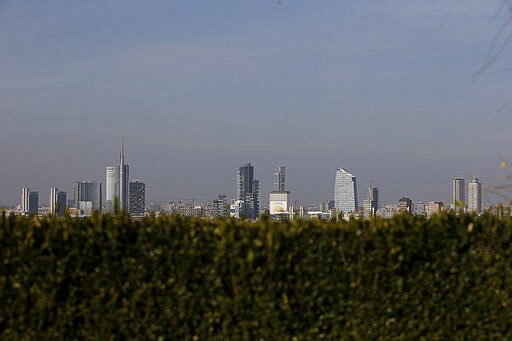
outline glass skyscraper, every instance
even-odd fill
[[[356,177],[349,172],[343,168],[338,168],[336,172],[334,194],[334,198],[335,208],[338,213],[342,212],[345,215],[351,213],[357,213],[358,207]]]
[[[453,181],[453,206],[456,211],[463,211],[465,204],[465,180],[462,178],[454,178]]]
[[[259,217],[260,188],[259,180],[254,180],[254,167],[249,163],[239,167],[237,174],[237,199],[242,201],[240,216],[244,216],[248,218],[255,219]]]
[[[67,196],[66,192],[60,191],[57,188],[53,187],[50,190],[50,210],[51,214],[55,215],[60,217],[63,216],[66,209],[67,201]]]
[[[77,208],[81,208],[87,206],[86,202],[90,202],[90,208],[93,210],[101,211],[102,205],[102,194],[101,183],[97,181],[75,181],[73,188],[73,200]]]
[[[26,187],[24,187],[23,189],[22,187],[22,192],[21,211],[25,214],[34,213],[32,214],[37,214],[38,212],[38,192],[34,191],[30,191],[30,189]]]
[[[117,203],[119,210],[128,210],[129,188],[129,165],[125,164],[123,143],[121,143],[120,160],[119,166],[112,166],[106,167],[106,211],[111,213],[115,211],[115,206]]]

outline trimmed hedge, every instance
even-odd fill
[[[208,221],[200,219],[169,216],[132,221],[126,216],[96,215],[88,219],[56,218],[28,218],[3,215],[0,219],[0,339],[211,339],[215,340],[238,339],[363,339],[443,340],[448,339],[512,339],[512,224],[510,220],[498,220],[489,215],[480,217],[470,216],[440,215],[430,220],[403,215],[387,220],[339,222],[272,222],[264,218],[258,223],[229,220]]]

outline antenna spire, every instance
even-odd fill
[[[124,149],[123,140],[123,136],[121,136],[121,145],[120,158],[120,162],[122,166],[124,163]]]

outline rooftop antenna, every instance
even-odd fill
[[[124,163],[124,151],[123,140],[123,136],[121,136],[121,145],[120,158],[120,162],[122,166]]]

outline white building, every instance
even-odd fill
[[[342,212],[345,216],[350,213],[357,213],[358,207],[356,177],[343,168],[338,168],[336,172],[334,194],[334,198],[335,208],[338,213]]]
[[[478,180],[478,178],[474,177],[468,185],[468,211],[473,212],[480,214],[482,210],[482,201],[481,184]]]
[[[53,187],[50,190],[50,213],[53,215],[59,216],[63,216],[66,209],[67,201],[67,196],[66,192],[60,191],[59,192],[57,188]]]
[[[24,214],[30,214],[28,213],[38,214],[38,192],[34,191],[30,191],[30,189],[26,187],[22,188],[21,208],[21,212]]]

